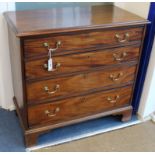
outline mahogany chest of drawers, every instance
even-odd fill
[[[109,115],[122,115],[122,121],[126,121],[130,120],[132,113],[132,99],[139,63],[146,27],[148,21],[130,13],[113,6],[108,6],[93,6],[77,7],[55,8],[48,10],[40,10],[13,12],[6,12],[4,15],[8,23],[9,39],[14,92],[15,96],[13,98],[20,121],[22,127],[24,132],[26,146],[32,146],[36,144],[39,135],[52,129],[104,116]]]

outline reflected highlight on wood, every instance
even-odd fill
[[[132,102],[134,87],[139,66],[139,62],[141,55],[142,47],[145,34],[146,25],[148,21],[142,18],[113,6],[92,6],[55,8],[48,10],[37,10],[13,12],[8,12],[4,13],[5,18],[8,22],[11,63],[13,77],[14,97],[13,98],[24,134],[26,147],[30,147],[36,145],[38,136],[56,128],[110,115],[122,115],[122,121],[127,121],[131,119],[132,113]],[[53,65],[51,72],[47,69]],[[51,58],[49,55],[51,51]]]

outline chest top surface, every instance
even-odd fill
[[[13,30],[15,32],[16,36],[22,37],[23,36],[27,36],[53,33],[54,32],[63,32],[74,31],[82,29],[94,29],[105,28],[123,26],[133,25],[144,24],[148,22],[148,21],[138,16],[133,14],[114,6],[110,5],[101,5],[99,6],[89,6],[69,7],[55,8],[43,10],[35,10],[21,11],[17,11],[5,12],[4,15],[9,25]]]

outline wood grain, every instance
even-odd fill
[[[15,97],[14,96],[11,98],[16,98],[16,102],[18,103],[18,109],[21,114],[21,116],[20,116],[23,121],[24,127],[26,128],[28,127],[27,122],[27,109],[24,107],[26,107],[25,96],[24,91],[25,93],[24,84],[24,80],[23,67],[23,63],[22,59],[23,57],[23,53],[21,51],[21,40],[15,36],[14,32],[9,28],[8,27],[9,41],[10,54],[11,66],[12,75],[13,79],[12,78],[13,86],[13,90]]]
[[[132,90],[132,87],[125,87],[127,88],[123,88],[104,92],[96,93],[90,95],[79,97],[73,98],[51,103],[39,105],[28,108],[28,115],[29,125],[31,126],[37,124],[47,123],[50,121],[54,124],[66,121],[83,117],[97,113],[104,112],[102,111],[108,110],[126,105],[130,104],[129,103]],[[115,100],[116,95],[119,95],[119,99],[116,100],[116,103],[112,103],[108,101],[108,97],[110,97]],[[46,110],[49,110],[51,114],[55,114],[55,116],[51,116],[51,117],[46,114],[45,113]],[[57,107],[61,110],[55,113],[54,112]]]
[[[48,60],[48,56],[47,58],[31,61],[26,62],[25,66],[26,76],[27,80],[35,79],[44,77],[48,76],[52,76],[53,77],[55,75],[65,74],[78,71],[82,71],[92,69],[99,67],[103,67],[105,66],[118,64],[123,62],[132,61],[134,60],[137,61],[139,57],[139,45],[135,45],[137,46],[126,46],[128,47],[115,48],[104,50],[93,51],[81,54],[77,54],[67,55],[52,57],[53,61],[53,62],[54,69],[57,63],[59,63],[62,65],[56,70],[52,71],[48,71],[47,68],[44,68],[44,64],[47,64]],[[122,58],[121,62],[115,59],[114,54],[117,55],[118,58]],[[124,52],[128,55],[124,56],[122,56]]]
[[[32,57],[40,55],[44,55],[48,56],[48,50],[45,46],[44,48],[44,43],[48,43],[49,44],[51,48],[55,48],[56,46],[57,41],[61,41],[61,44],[59,48],[55,51],[52,53],[59,53],[63,52],[80,50],[83,51],[86,49],[92,49],[98,47],[103,47],[109,45],[113,45],[122,44],[122,45],[127,42],[140,41],[142,38],[143,27],[136,27],[138,28],[117,29],[106,31],[102,30],[102,31],[84,32],[79,33],[81,34],[73,33],[69,33],[66,35],[61,35],[53,37],[49,37],[34,39],[26,39],[24,43],[25,58],[26,57]],[[120,35],[121,39],[125,39],[125,34],[128,33],[129,35],[129,39],[125,42],[121,43],[116,39],[115,35],[118,34]]]
[[[81,93],[85,91],[92,90],[96,88],[101,88],[113,85],[114,88],[116,83],[117,84],[126,83],[133,80],[134,79],[134,75],[136,70],[136,66],[135,65],[133,66],[121,66],[110,69],[105,70],[101,70],[92,72],[79,74],[74,76],[58,78],[49,80],[46,80],[38,82],[28,83],[27,86],[27,96],[28,102],[33,104],[33,102],[37,103],[38,102],[43,101],[47,99],[51,99],[62,96],[69,96],[74,94]],[[54,91],[57,84],[61,86],[60,87],[57,92],[56,92],[52,94],[48,94],[44,89],[45,85],[46,86],[51,90],[49,91]],[[111,74],[115,76],[113,77],[117,77],[120,73],[120,72],[123,74],[119,79],[118,81],[113,81],[110,77]]]
[[[41,124],[33,126],[32,126],[27,130],[25,131],[26,145],[27,146],[29,147],[32,146],[36,145],[37,137],[42,134],[45,133],[46,133],[52,130],[53,129],[66,126],[68,125],[72,125],[73,124],[90,120],[106,116],[119,113],[119,115],[121,115],[127,113],[129,112],[127,111],[132,111],[132,107],[131,105],[127,105],[127,106],[120,107],[112,109],[113,110],[106,111],[92,115],[91,115],[84,117],[76,119],[63,122],[57,124],[53,124],[50,122],[47,124],[42,124],[41,126]],[[31,140],[32,138],[32,142]],[[127,115],[126,116],[127,118]]]
[[[122,121],[127,121],[131,119],[132,111],[132,106],[133,92],[139,65],[139,63],[144,37],[146,24],[150,22],[142,18],[114,6],[88,6],[82,7],[55,8],[48,10],[17,11],[4,13],[5,18],[9,26],[10,48],[11,62],[13,78],[13,82],[15,95],[14,100],[18,115],[24,131],[26,146],[32,146],[36,144],[39,135],[52,129],[101,117],[113,114],[123,115]],[[48,58],[48,50],[43,45],[44,42],[49,43],[50,47],[54,48],[60,39],[61,45],[56,51],[51,54],[55,65],[58,61],[62,65],[56,72],[48,72],[43,69],[43,64],[47,62]],[[44,90],[44,86],[48,86],[50,92],[53,90],[57,83],[61,88],[51,96]],[[123,52],[127,52],[127,56],[120,62],[115,61],[113,55],[115,53],[121,57]],[[120,36],[120,40],[124,40],[127,33],[130,35],[125,41],[121,42],[115,37],[116,33]],[[109,75],[113,75],[113,78],[118,80],[112,80]]]
[[[26,36],[37,35],[54,33],[59,32],[59,33],[71,31],[77,31],[83,29],[87,30],[88,29],[96,29],[114,27],[124,26],[145,24],[149,22],[147,20],[126,11],[116,7],[116,6],[109,5],[101,6],[88,6],[80,7],[82,6],[70,7],[54,8],[43,10],[35,10],[19,11],[3,13],[10,27],[13,29],[17,36],[21,36],[19,37]]]

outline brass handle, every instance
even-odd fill
[[[124,58],[125,56],[126,58],[127,54],[128,53],[124,52],[120,55],[115,53],[114,52],[113,56],[116,61],[122,61]]]
[[[57,50],[61,44],[61,41],[57,41],[56,43],[56,47],[54,48],[50,48],[50,46],[47,42],[43,43],[44,47],[46,47],[49,51],[53,52]]]
[[[60,111],[60,108],[58,107],[52,111],[46,110],[44,112],[48,117],[52,117],[57,115],[56,114]]]
[[[127,41],[128,41],[130,35],[128,34],[130,33],[125,33],[123,38],[121,35],[117,34],[115,34],[115,36],[118,42],[123,43]]]
[[[113,98],[111,97],[107,97],[107,100],[111,103],[116,103],[117,101],[120,97],[121,96],[117,95]]]
[[[53,91],[50,91],[48,87],[46,85],[44,88],[45,91],[50,95],[55,93],[59,90],[60,86],[61,85],[57,84],[54,89]]]
[[[118,81],[119,80],[122,75],[123,77],[123,73],[121,71],[120,73],[116,74],[118,75],[110,74],[109,78],[113,81]]]
[[[55,68],[54,68],[50,71],[54,71],[58,70],[59,67],[60,69],[61,63],[56,63]],[[46,70],[48,68],[48,64],[44,64],[43,66]]]

